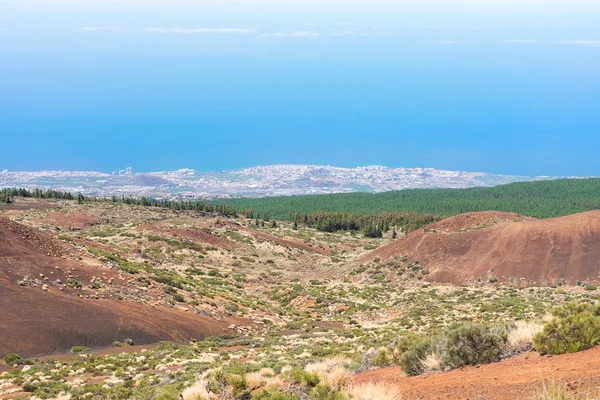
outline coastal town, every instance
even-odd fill
[[[0,187],[14,187],[52,189],[99,197],[120,196],[150,196],[158,198],[202,198],[255,197],[360,192],[382,192],[394,190],[424,188],[454,188],[485,187],[521,181],[552,179],[548,177],[532,177],[504,175],[476,172],[449,171],[430,168],[393,168],[378,166],[347,168],[311,165],[272,165],[230,171],[204,172],[191,169],[157,172],[137,172],[130,167],[112,173],[72,171],[53,171],[19,172],[5,170],[0,172]]]

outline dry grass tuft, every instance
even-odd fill
[[[350,360],[344,357],[332,357],[334,358],[329,358],[322,361],[309,364],[305,367],[305,370],[310,373],[316,373],[319,377],[320,381],[332,387],[333,388],[340,389],[349,385],[351,380],[351,372],[347,369],[350,364]]]
[[[270,368],[263,368],[256,372],[250,373],[245,376],[248,386],[253,390],[269,385],[273,385],[277,383],[278,379],[275,375],[275,372]]]
[[[514,355],[528,351],[533,350],[533,343],[535,335],[543,330],[544,325],[540,323],[531,321],[517,321],[512,329],[508,332],[508,347],[510,355]]]
[[[182,392],[181,397],[185,400],[211,400],[215,397],[210,394],[210,393],[207,387],[207,383],[204,379],[196,382],[191,386],[187,388]]]
[[[425,367],[427,371],[433,371],[440,370],[441,368],[441,357],[439,354],[435,353],[430,353],[423,361],[422,359],[422,363]]]
[[[558,384],[553,381],[549,386],[544,382],[541,390],[538,390],[532,400],[596,400],[600,399],[600,394],[597,393],[596,396],[593,396],[589,393],[577,392],[567,386],[563,384]]]
[[[399,390],[396,386],[385,383],[367,383],[349,387],[347,393],[351,396],[353,400],[401,400],[402,396]]]

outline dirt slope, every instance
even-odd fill
[[[281,238],[268,234],[251,229],[247,227],[242,226],[236,223],[228,222],[223,222],[226,224],[236,229],[249,233],[254,236],[267,240],[275,244],[285,247],[289,248],[293,248],[305,251],[319,254],[324,255],[331,255],[331,249],[324,247],[320,248],[309,245],[297,239],[293,238]]]
[[[557,218],[541,220],[531,219],[514,214],[497,212],[469,213],[444,220],[408,235],[369,254],[364,261],[379,257],[384,260],[405,255],[414,260],[419,260],[430,272],[430,280],[457,284],[476,279],[487,281],[493,277],[501,281],[521,281],[543,283],[550,283],[564,280],[572,284],[580,280],[594,281],[599,279],[600,267],[600,210]]]
[[[108,268],[90,266],[73,259],[68,247],[43,232],[35,230],[0,217],[0,355],[10,352],[16,352],[26,356],[63,351],[74,345],[99,346],[111,345],[115,340],[133,339],[136,344],[152,343],[162,340],[185,341],[195,338],[224,333],[230,324],[244,325],[249,321],[234,319],[219,321],[212,318],[167,308],[162,306],[154,307],[126,300],[117,300],[101,291],[88,289],[89,283],[96,277],[100,277],[114,290],[130,291],[127,282],[119,273]],[[64,285],[70,277],[83,284],[83,290]]]
[[[396,385],[400,388],[403,399],[451,400],[464,399],[477,400],[481,399],[492,400],[527,399],[542,391],[544,386],[550,387],[554,381],[556,385],[565,385],[572,391],[580,394],[583,399],[590,392],[590,398],[594,398],[600,386],[600,346],[583,352],[558,356],[541,356],[536,353],[529,353],[497,363],[473,367],[467,367],[447,372],[440,372],[411,377],[405,377],[399,367],[369,371],[358,375],[354,378],[355,383],[376,382],[384,382]]]

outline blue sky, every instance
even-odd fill
[[[600,2],[583,0],[503,0],[316,1],[224,0],[214,1],[102,0],[0,0],[0,147],[4,150],[0,169],[21,170],[58,169],[111,171],[131,165],[139,171],[191,168],[208,171],[281,163],[326,164],[339,166],[378,165],[452,169],[526,175],[600,175]]]

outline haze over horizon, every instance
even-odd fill
[[[477,2],[464,0],[343,2],[337,1],[150,1],[0,0],[0,138],[5,152],[0,168],[15,171],[56,170],[116,171],[130,165],[137,171],[166,171],[186,167],[208,172],[274,164],[310,164],[340,166],[381,165],[392,167],[420,167],[529,176],[599,176],[600,116],[596,109],[600,101],[600,3],[583,0]]]

